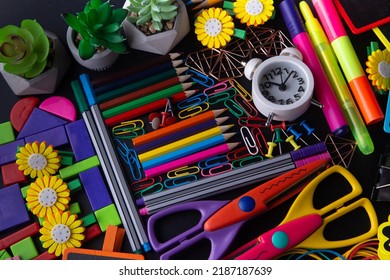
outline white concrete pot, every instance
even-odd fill
[[[107,49],[101,52],[95,53],[90,59],[86,60],[81,59],[78,49],[74,43],[74,39],[76,35],[75,31],[68,26],[66,37],[68,46],[75,60],[81,65],[91,70],[98,71],[103,71],[111,67],[118,58],[120,54]]]
[[[0,63],[0,71],[2,75],[14,93],[14,94],[19,96],[43,94],[49,94],[54,93],[70,65],[70,58],[64,46],[57,36],[49,31],[45,31],[46,35],[53,41],[54,58],[53,63],[53,67],[47,70],[36,77],[30,79],[26,79],[20,76],[9,73],[4,70],[4,65]]]
[[[133,24],[126,19],[124,20],[123,25],[124,30],[130,47],[137,50],[164,55],[168,53],[172,49],[189,33],[190,29],[189,20],[185,4],[181,0],[177,0],[179,4],[178,13],[174,25],[173,29],[167,31],[161,32],[151,35],[146,35],[141,31]],[[129,0],[126,0],[124,7],[126,9],[130,4]]]

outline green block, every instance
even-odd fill
[[[83,221],[83,226],[86,227],[87,227],[96,223],[97,221],[95,215],[92,213],[91,213],[86,216],[80,219]]]
[[[109,225],[118,226],[122,223],[116,208],[114,204],[111,204],[98,210],[94,212],[98,223],[102,232],[105,232],[108,226]]]
[[[74,179],[74,180],[67,182],[68,187],[71,193],[72,194],[80,190],[81,190],[81,183],[79,179]]]
[[[22,197],[25,198],[27,197],[27,192],[30,187],[30,185],[28,185],[26,186],[21,188]]]
[[[4,249],[0,251],[0,260],[4,260],[12,257],[11,256],[11,255]]]
[[[19,256],[21,260],[30,260],[38,256],[38,252],[31,237],[28,237],[10,246],[11,251],[14,257],[15,256]]]
[[[82,172],[94,167],[99,166],[100,163],[97,156],[96,155],[91,157],[75,163],[73,165],[63,168],[59,170],[59,176],[64,180],[71,178]]]
[[[14,141],[15,141],[15,136],[14,131],[12,125],[10,121],[6,121],[8,122],[1,123],[0,126],[0,145]]]
[[[79,204],[80,203],[76,202],[74,203],[73,203],[69,205],[69,209],[67,210],[69,210],[71,214],[75,214],[79,215],[81,213],[81,209]]]

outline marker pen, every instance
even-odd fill
[[[377,122],[383,120],[384,116],[382,111],[372,89],[348,36],[335,7],[332,0],[312,0],[315,9],[322,25],[334,51],[343,72],[347,80],[352,93],[361,112],[366,124],[372,124]]]
[[[330,128],[333,134],[339,136],[345,135],[348,131],[348,124],[339,104],[337,99],[319,59],[317,56],[313,45],[306,30],[296,4],[294,0],[285,0],[280,3],[279,7],[284,21],[288,29],[293,42],[296,46],[303,56],[303,61],[311,70],[314,77],[314,92],[318,100],[323,106],[323,112]]]

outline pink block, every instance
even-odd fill
[[[64,97],[60,96],[53,96],[46,99],[40,104],[39,108],[45,111],[53,114],[67,120],[71,121],[75,121],[77,113],[75,108],[72,102],[68,99]]]

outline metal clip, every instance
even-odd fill
[[[237,169],[260,161],[263,161],[264,158],[262,156],[258,155],[255,156],[250,156],[239,159],[232,162],[232,165],[234,169]]]
[[[178,103],[177,106],[180,109],[184,109],[186,108],[195,106],[200,105],[203,103],[208,102],[208,95],[204,93],[200,93],[196,95],[186,99]]]
[[[236,95],[234,98],[237,104],[241,106],[248,116],[253,117],[257,117],[258,115],[258,110],[248,102],[240,95]]]
[[[226,100],[234,98],[237,92],[235,92],[237,91],[233,88],[227,90],[218,92],[218,93],[210,95],[208,101],[209,99],[209,103],[213,105]]]
[[[173,178],[190,175],[199,173],[200,172],[200,168],[196,166],[185,166],[177,169],[173,170],[172,170],[167,173],[167,177],[169,178]]]
[[[234,79],[229,80],[229,82],[246,101],[251,102],[252,100],[252,95],[239,83]]]
[[[123,160],[129,167],[131,173],[134,180],[140,180],[143,176],[141,171],[142,169],[137,155],[134,149],[129,148],[126,143],[125,143],[121,141],[117,138],[113,139],[118,143],[117,149],[119,154]]]
[[[185,119],[191,117],[192,117],[205,111],[209,109],[209,103],[203,103],[199,105],[194,107],[189,107],[180,111],[177,116],[181,119]]]
[[[240,129],[240,131],[243,141],[247,148],[249,153],[252,155],[256,155],[259,151],[258,146],[257,148],[256,142],[251,132],[248,127],[244,126],[243,125]]]
[[[156,183],[161,182],[162,182],[162,177],[160,176],[156,177],[150,178],[144,178],[140,180],[135,181],[130,185],[130,189],[134,192],[139,191],[148,187]]]
[[[243,117],[241,116],[246,115],[246,113],[241,106],[234,101],[230,99],[224,101],[224,106],[228,108],[230,113],[238,118]]]
[[[208,95],[216,94],[217,93],[228,89],[232,87],[228,82],[229,81],[224,81],[220,82],[211,87],[205,89],[203,92]]]
[[[219,156],[215,156],[211,158],[198,162],[198,167],[201,169],[205,169],[220,165],[228,162],[226,155],[223,155]]]
[[[267,120],[263,118],[255,117],[241,117],[238,119],[238,123],[240,126],[255,127],[266,127],[265,123],[266,123]]]
[[[163,184],[160,182],[157,183],[152,185],[135,193],[134,195],[136,199],[138,199],[145,196],[150,194],[157,193],[163,190],[164,188]]]
[[[191,79],[195,82],[202,85],[206,87],[210,87],[214,85],[214,80],[210,78],[210,77],[192,69],[188,69],[185,73],[187,75],[191,75]]]
[[[229,161],[233,161],[239,159],[249,156],[251,156],[246,147],[241,147],[239,148],[234,150],[227,153],[227,155],[226,155]]]
[[[116,137],[120,138],[131,139],[144,134],[145,133],[144,126],[144,122],[140,119],[136,119],[138,120],[134,120],[123,122],[119,125],[113,127],[112,130],[112,134]]]
[[[226,163],[217,166],[211,167],[213,168],[203,169],[201,171],[201,175],[204,177],[212,176],[216,175],[229,171],[233,169],[232,165],[230,163]]]
[[[255,140],[258,147],[260,147],[260,149],[259,149],[261,154],[264,155],[267,153],[267,145],[268,147],[267,141],[260,127],[253,127],[251,130],[251,132]]]
[[[197,179],[198,179],[196,175],[189,175],[187,176],[183,176],[175,178],[171,178],[164,181],[164,186],[169,189],[169,188],[173,188],[190,183],[191,182],[197,181]]]

